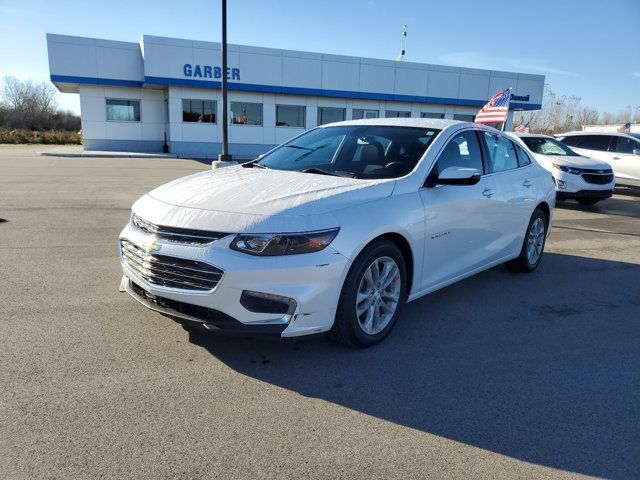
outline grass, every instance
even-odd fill
[[[17,129],[15,130],[0,130],[0,144],[47,144],[56,145],[73,144],[77,145],[82,144],[82,138],[80,134],[76,132],[51,130],[49,131],[33,131]]]

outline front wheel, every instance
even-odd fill
[[[540,208],[536,208],[529,223],[523,243],[520,255],[515,259],[506,263],[508,270],[528,273],[534,271],[538,266],[541,261],[543,255],[546,238],[546,233],[548,229],[548,221],[546,215]]]
[[[355,260],[347,276],[341,293],[334,324],[331,333],[334,339],[349,346],[366,347],[375,344],[387,336],[397,321],[405,302],[407,281],[405,260],[401,251],[393,242],[386,240],[378,240],[366,248]]]

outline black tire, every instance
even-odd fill
[[[385,239],[380,239],[367,246],[359,255],[353,263],[345,280],[340,297],[334,323],[329,335],[335,340],[349,346],[362,348],[370,346],[379,342],[386,337],[395,325],[405,304],[407,283],[406,264],[403,254],[395,243]],[[391,319],[381,331],[375,334],[367,334],[361,326],[356,311],[356,297],[364,274],[375,261],[384,257],[389,257],[395,262],[399,270],[400,282],[400,293],[395,311]]]
[[[601,200],[597,198],[577,198],[576,201],[581,205],[589,206],[597,203]]]
[[[533,213],[527,228],[520,254],[517,258],[506,263],[505,265],[509,271],[528,273],[532,272],[537,268],[541,261],[544,253],[544,247],[546,243],[546,236],[548,229],[548,220],[546,215],[542,209],[538,207]],[[540,253],[537,259],[533,262],[530,261],[527,253],[529,238],[531,234],[532,228],[537,219],[541,219],[544,226],[544,231],[542,241],[542,245]]]

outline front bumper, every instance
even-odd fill
[[[584,198],[592,198],[603,199],[610,198],[614,192],[611,188],[607,190],[582,190],[571,192],[557,191],[557,200],[562,200]]]
[[[605,184],[600,184],[587,182],[581,175],[572,174],[560,171],[552,172],[557,193],[557,200],[571,199],[576,198],[606,198],[611,197],[615,182],[615,179]]]
[[[221,279],[211,291],[194,291],[155,285],[144,280],[121,259],[124,276],[120,288],[149,308],[170,316],[197,323],[207,330],[217,329],[236,332],[270,333],[287,337],[317,333],[329,330],[333,324],[341,287],[349,267],[348,259],[329,247],[317,253],[272,257],[256,257],[232,250],[228,247],[234,235],[230,235],[210,244],[201,245],[156,241],[162,255],[209,263],[225,271]],[[292,308],[285,313],[250,311],[241,300],[244,292],[253,292],[292,299]],[[128,224],[119,237],[142,247],[149,243],[151,235]]]

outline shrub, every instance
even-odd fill
[[[81,136],[78,132],[50,130],[40,131],[32,131],[21,129],[16,129],[12,130],[0,130],[0,144],[55,144],[59,145],[68,144],[82,144],[82,140]]]

